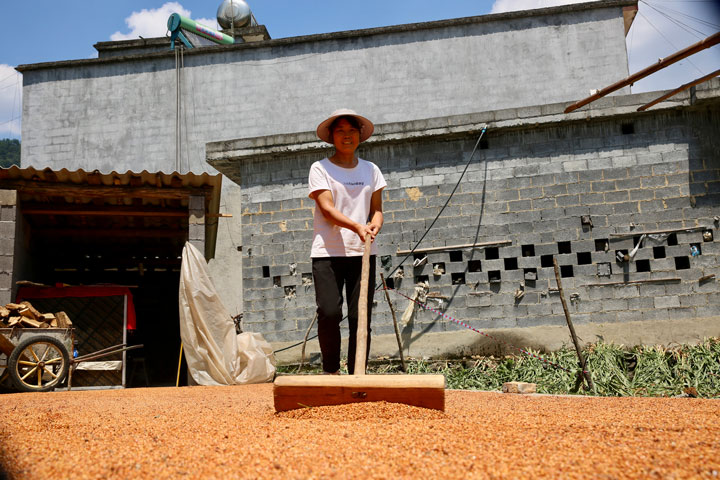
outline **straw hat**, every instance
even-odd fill
[[[328,143],[332,144],[332,135],[329,128],[333,121],[339,117],[344,116],[350,116],[356,118],[360,125],[360,142],[367,140],[372,134],[374,130],[374,126],[372,122],[366,118],[357,114],[354,110],[348,109],[339,109],[332,113],[331,116],[318,125],[316,132],[317,136],[322,140]]]

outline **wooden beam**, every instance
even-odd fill
[[[569,106],[564,111],[565,114],[569,113],[611,93],[635,82],[685,58],[691,55],[720,43],[720,31],[688,47],[661,59],[655,64],[645,68],[613,84],[601,89],[592,95]]]
[[[189,214],[187,209],[180,210],[167,208],[144,208],[121,206],[103,206],[95,207],[84,205],[80,206],[76,205],[68,205],[60,208],[56,205],[29,205],[21,204],[21,213],[25,215],[92,216],[132,216],[155,217],[188,217]]]
[[[711,73],[695,80],[687,83],[656,99],[638,108],[637,111],[643,111],[685,90],[720,75],[720,69],[719,69]]]
[[[212,190],[212,186],[198,187],[165,187],[159,188],[154,186],[150,187],[145,186],[141,187],[121,185],[78,185],[63,183],[56,184],[37,181],[15,180],[3,180],[2,184],[4,189],[16,189],[19,194],[30,195],[65,196],[95,198],[123,197],[165,199],[179,199],[186,198],[192,195],[204,195],[209,196]]]
[[[120,238],[134,238],[138,237],[147,238],[187,238],[187,229],[168,230],[166,229],[97,229],[87,228],[83,229],[57,228],[33,228],[35,235],[45,235],[59,237],[78,237],[87,238],[98,237],[111,238],[115,237]]]

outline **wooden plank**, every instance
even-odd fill
[[[3,306],[0,306],[0,318],[5,318],[9,317],[11,311]]]
[[[22,316],[20,319],[20,323],[24,324],[24,325],[36,328],[42,328],[43,323],[28,317]]]
[[[444,411],[444,400],[445,378],[441,375],[294,375],[278,377],[275,381],[273,393],[276,412],[308,407],[346,404],[350,403],[383,401],[439,410]]]
[[[4,335],[0,332],[0,352],[6,355],[8,359],[15,347],[15,345]]]
[[[67,314],[63,311],[59,312],[58,311],[55,315],[58,321],[58,327],[61,328],[68,328],[72,326],[72,322]]]
[[[14,316],[10,316],[8,320],[8,326],[11,327],[17,325],[22,317],[18,315],[12,315]]]

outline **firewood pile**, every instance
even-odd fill
[[[72,323],[66,312],[48,313],[41,313],[31,305],[27,300],[19,303],[9,303],[4,306],[0,306],[0,328],[10,328],[14,327],[31,328],[68,328],[72,327]]]

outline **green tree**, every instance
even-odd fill
[[[0,167],[7,168],[13,165],[20,165],[20,141],[16,139],[0,139]]]

